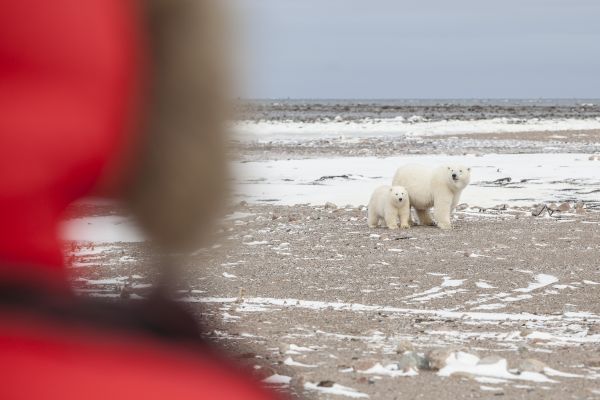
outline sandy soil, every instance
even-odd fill
[[[532,217],[529,211],[510,210],[479,213],[468,210],[457,213],[452,232],[419,226],[406,230],[368,229],[364,210],[315,207],[241,206],[223,225],[222,240],[212,248],[199,250],[184,267],[181,298],[199,318],[208,337],[219,343],[262,378],[278,374],[292,378],[290,384],[276,387],[305,398],[344,398],[311,389],[311,383],[339,384],[375,399],[424,398],[487,398],[495,394],[512,398],[591,398],[600,396],[600,267],[596,259],[599,251],[600,215],[565,213],[562,218]],[[459,349],[483,357],[492,355],[507,359],[509,368],[517,368],[525,359],[533,358],[574,377],[548,376],[553,382],[539,383],[516,379],[498,381],[463,372],[447,378],[432,370],[419,370],[415,376],[390,377],[380,373],[360,373],[379,363],[385,366],[400,362],[407,341],[418,354],[435,349]],[[119,298],[124,286],[129,294],[145,295],[157,276],[147,269],[150,253],[148,244],[123,244],[74,248],[74,285],[85,294]]]

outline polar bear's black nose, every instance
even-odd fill
[[[457,174],[455,173],[453,173],[452,176],[453,179],[456,179],[457,178]]]

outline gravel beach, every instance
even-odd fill
[[[600,237],[599,188],[593,169],[599,168],[600,130],[573,130],[559,131],[496,132],[445,135],[342,138],[296,138],[270,141],[236,140],[230,146],[238,168],[261,167],[260,175],[241,178],[234,184],[295,195],[287,186],[341,190],[353,182],[369,185],[374,177],[345,176],[323,181],[316,178],[330,172],[317,170],[321,164],[296,164],[297,160],[329,159],[332,166],[339,156],[349,165],[366,157],[465,155],[487,163],[486,155],[521,155],[562,153],[554,168],[573,168],[588,175],[553,179],[473,182],[471,190],[484,194],[495,190],[500,198],[512,190],[526,192],[533,200],[509,201],[490,208],[464,203],[454,214],[452,231],[418,225],[406,230],[368,229],[365,208],[358,204],[316,204],[262,194],[263,203],[236,199],[220,226],[214,245],[196,251],[182,263],[176,297],[198,317],[204,336],[218,345],[267,385],[300,399],[374,398],[468,399],[498,397],[521,399],[600,398]],[[117,301],[137,301],[156,287],[161,275],[152,268],[152,246],[130,233],[113,238],[68,241],[66,247],[70,258],[73,285],[79,294]],[[481,118],[598,118],[598,106],[581,104],[501,105],[461,104],[444,107],[435,104],[317,105],[290,102],[285,104],[256,104],[245,110],[251,118],[272,120],[333,118],[341,113],[344,119],[420,114],[437,121],[461,114],[463,119]],[[109,203],[75,205],[68,216],[85,227],[112,227],[116,232],[128,224],[122,209]],[[314,180],[301,181],[302,171],[293,176],[282,175],[276,183],[268,173],[289,160],[289,171],[309,165],[316,169]],[[497,168],[481,164],[478,170],[492,175]],[[556,193],[557,205],[538,197]]]

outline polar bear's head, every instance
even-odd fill
[[[403,186],[391,186],[389,190],[391,195],[391,199],[394,204],[398,206],[402,204],[404,202],[408,201],[408,194],[406,190]]]
[[[471,168],[460,165],[451,165],[446,167],[447,176],[447,180],[451,188],[458,190],[462,190],[469,184],[470,180],[470,174]]]

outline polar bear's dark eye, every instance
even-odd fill
[[[462,173],[463,171],[462,170],[458,171]]]

